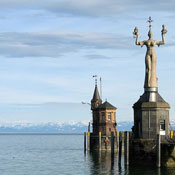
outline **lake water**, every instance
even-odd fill
[[[92,154],[84,154],[83,147],[83,135],[0,135],[0,175],[126,175],[164,175],[164,174],[171,175],[175,175],[175,168],[163,169],[159,169],[148,167],[125,167],[123,163],[123,156],[121,166],[118,165],[118,159],[116,154],[112,159],[110,153]]]

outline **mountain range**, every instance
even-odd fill
[[[88,122],[84,122],[80,121],[81,122],[55,122],[39,123],[21,122],[0,122],[0,133],[80,133],[87,132],[88,130]],[[117,125],[117,130],[120,131],[126,131],[126,130],[130,131],[132,126],[133,126],[133,122],[125,121],[123,122],[118,122]],[[91,126],[91,132],[92,130],[92,124]]]
[[[81,122],[53,122],[39,123],[21,122],[0,122],[0,133],[80,133],[87,132],[88,130],[88,122],[84,122],[80,121]],[[131,131],[132,125],[133,127],[133,122],[131,121],[122,121],[117,123],[117,130],[120,131]],[[175,128],[175,121],[171,121],[171,126],[174,130]],[[91,132],[92,130],[92,124],[91,126]]]

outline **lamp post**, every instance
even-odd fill
[[[87,102],[82,102],[84,101],[80,102],[83,104],[87,104],[87,105],[91,106],[91,104]],[[90,132],[90,121],[88,124],[88,132]]]
[[[83,104],[87,104],[91,106],[91,104],[87,102],[82,102],[84,101],[80,102]]]

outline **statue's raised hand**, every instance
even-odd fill
[[[162,25],[162,30],[161,31],[162,35],[166,34],[168,32],[165,28],[165,25]]]
[[[136,26],[133,33],[134,36],[138,36],[138,28]]]

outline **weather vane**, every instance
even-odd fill
[[[93,75],[93,78],[95,78],[95,84],[97,87],[97,75]]]
[[[153,21],[151,18],[150,16],[147,22],[149,23],[149,29],[151,29],[152,25],[151,24]]]

